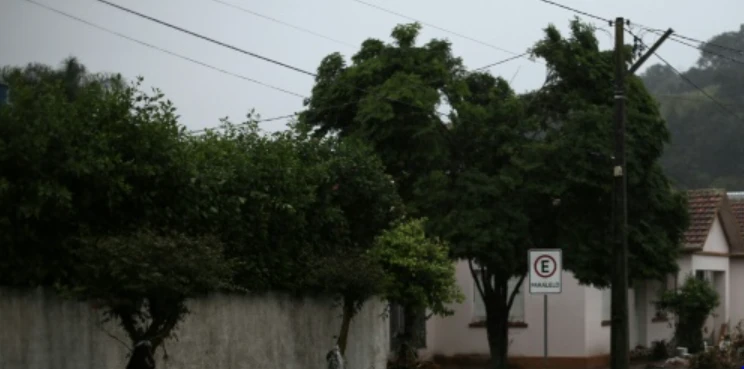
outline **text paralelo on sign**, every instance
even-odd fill
[[[562,287],[562,254],[560,249],[529,249],[529,289],[531,294],[557,294],[561,293]]]

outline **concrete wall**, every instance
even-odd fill
[[[166,347],[169,358],[164,361],[162,349],[157,352],[158,368],[175,369],[219,368],[228,369],[272,369],[276,368],[299,369],[325,368],[325,355],[331,348],[340,326],[340,314],[329,301],[305,299],[297,300],[280,295],[256,296],[216,295],[205,299],[194,300],[188,305],[192,312],[178,331],[178,341],[167,341]],[[0,288],[0,369],[121,369],[125,367],[127,350],[123,344],[110,337],[107,332],[124,340],[125,336],[113,323],[99,324],[100,315],[87,304],[61,300],[52,292],[40,289],[21,291]],[[368,304],[353,321],[347,351],[348,367],[358,369],[383,369],[389,352],[389,322],[381,316],[385,308],[384,302],[375,301]]]

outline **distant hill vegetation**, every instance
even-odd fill
[[[669,66],[657,64],[652,66],[641,76],[648,89],[658,100],[672,136],[662,160],[664,169],[680,188],[722,187],[731,190],[744,190],[744,24],[738,31],[726,32],[716,36],[704,43],[678,38],[666,42],[681,42],[701,50],[697,64],[681,74],[699,88],[684,80]],[[717,103],[706,95],[713,97]]]

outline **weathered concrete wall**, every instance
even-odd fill
[[[217,368],[226,369],[248,368],[253,369],[319,369],[325,367],[325,355],[330,349],[340,326],[340,314],[329,301],[307,299],[299,300],[274,294],[266,296],[215,295],[209,298],[190,301],[189,306],[192,312],[178,329],[178,341],[166,341],[167,361],[160,349],[156,354],[158,368],[177,369]],[[124,369],[128,349],[110,335],[126,341],[123,333],[114,323],[100,324],[101,316],[86,304],[62,300],[49,290],[14,290],[0,288],[0,369]],[[351,369],[383,369],[389,350],[389,323],[382,316],[385,304],[375,301],[368,304],[352,323],[347,351],[347,367]]]

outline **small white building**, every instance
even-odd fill
[[[744,194],[733,194],[729,197],[724,190],[706,189],[689,192],[690,227],[685,233],[684,253],[679,259],[680,272],[664,283],[657,281],[634,282],[629,294],[630,329],[631,347],[640,346],[651,347],[653,341],[671,339],[673,332],[673,320],[655,309],[655,303],[663,289],[675,288],[690,274],[709,280],[720,294],[721,303],[706,325],[707,337],[716,342],[731,328],[744,319],[744,290],[730,288],[732,280],[744,281]],[[562,294],[549,296],[548,336],[549,366],[556,369],[602,368],[608,366],[610,346],[610,292],[592,287],[580,285],[570,272],[563,272]],[[427,322],[427,343],[421,354],[438,362],[453,364],[459,367],[480,366],[488,361],[489,355],[485,326],[485,310],[465,260],[456,265],[458,283],[466,298],[465,302],[454,307],[455,315],[446,318],[434,317]],[[517,296],[511,311],[510,344],[509,349],[510,361],[522,368],[543,368],[543,297],[521,292]]]

